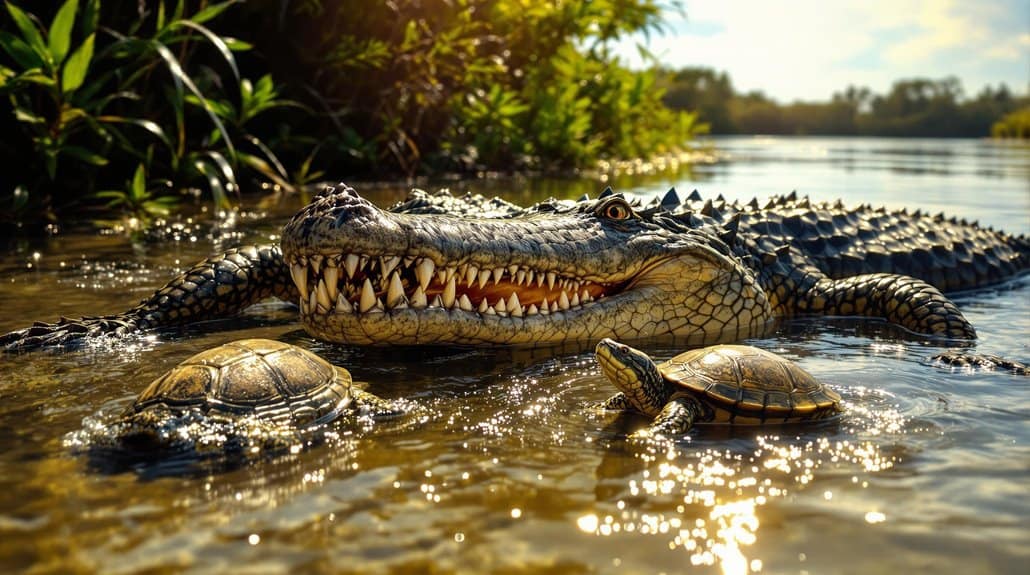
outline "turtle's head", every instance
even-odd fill
[[[641,413],[653,417],[657,416],[669,399],[668,387],[656,364],[648,355],[641,351],[608,338],[605,338],[598,343],[595,350],[595,355],[603,373],[618,389],[624,393],[632,406]]]

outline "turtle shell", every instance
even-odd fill
[[[136,413],[161,406],[173,411],[198,409],[209,415],[219,415],[231,418],[252,415],[278,423],[300,425],[331,420],[350,404],[352,380],[349,372],[327,362],[311,352],[286,343],[263,339],[247,339],[229,343],[194,355],[155,380],[143,391],[129,410]]]
[[[800,421],[830,417],[841,411],[839,395],[819,382],[807,372],[794,363],[773,353],[749,346],[733,345],[719,345],[685,352],[658,366],[660,372],[671,384],[681,387],[704,401],[714,412],[713,423],[756,424]]]

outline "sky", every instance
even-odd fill
[[[643,42],[662,64],[673,68],[701,66],[727,72],[737,92],[761,91],[780,102],[826,100],[849,85],[869,87],[875,93],[886,94],[895,80],[916,77],[939,79],[952,75],[961,79],[966,97],[973,97],[986,85],[996,86],[1003,81],[1015,93],[1026,94],[1030,86],[1030,0],[682,0],[683,13],[667,12],[665,33],[651,35],[649,41],[638,35],[619,44],[618,54],[633,67],[643,66],[636,44]]]

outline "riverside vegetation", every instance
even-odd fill
[[[988,135],[1027,135],[1027,98],[1014,96],[1003,86],[963,102],[957,79],[900,81],[886,97],[851,87],[828,103],[777,104],[760,93],[735,94],[727,76],[710,70],[630,70],[614,55],[614,43],[630,35],[662,33],[664,12],[678,6],[656,0],[431,0],[419,2],[300,2],[177,0],[68,0],[55,4],[5,0],[0,16],[0,202],[0,228],[9,233],[87,217],[97,220],[118,216],[141,227],[185,201],[209,201],[218,209],[230,206],[241,191],[266,186],[295,190],[324,179],[389,178],[490,171],[573,170],[596,165],[599,160],[636,158],[675,153],[710,125],[714,133],[777,133],[895,135]]]
[[[629,71],[610,51],[612,43],[627,34],[662,30],[662,4],[656,0],[571,0],[560,4],[542,0],[429,0],[417,3],[305,2],[173,0],[139,3],[126,0],[70,0],[53,7],[6,1],[0,33],[0,127],[6,135],[0,147],[3,164],[0,201],[3,223],[20,225],[53,222],[88,207],[100,215],[118,211],[141,221],[167,213],[181,199],[206,194],[222,208],[241,190],[262,183],[291,188],[338,175],[409,176],[454,171],[579,168],[603,158],[636,157],[675,151],[701,129],[693,114],[668,110],[662,103],[654,71]]]

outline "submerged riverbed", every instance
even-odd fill
[[[589,408],[613,393],[594,362],[591,349],[370,349],[317,343],[301,330],[293,307],[270,301],[239,317],[129,341],[70,351],[0,356],[0,563],[6,572],[272,572],[727,573],[1022,572],[1030,557],[1030,379],[999,373],[970,373],[933,367],[926,359],[946,348],[875,322],[817,318],[783,322],[771,336],[746,342],[790,357],[842,395],[848,410],[839,422],[812,427],[700,428],[673,444],[647,446],[622,440],[644,420],[599,413]],[[412,399],[421,411],[402,420],[365,426],[343,425],[326,443],[301,452],[266,458],[235,469],[213,469],[180,461],[127,465],[75,453],[76,432],[117,415],[155,377],[197,351],[244,337],[268,337],[301,345],[347,368],[381,397]],[[611,185],[645,197],[675,187],[743,201],[796,190],[814,199],[942,211],[1019,234],[1030,232],[1030,149],[986,141],[790,138],[728,138],[715,141],[726,161],[658,175],[623,175],[610,181],[529,179],[450,182],[451,191],[496,194],[522,204],[552,196],[571,198]],[[121,237],[73,233],[11,244],[0,259],[0,333],[40,320],[124,311],[183,268],[215,251],[245,242],[273,241],[298,201],[265,197],[247,207],[234,228],[202,226],[195,240],[133,244]],[[1030,361],[1030,277],[953,298],[980,333],[975,350]],[[404,196],[407,187],[354,185],[361,194],[384,206]],[[683,349],[654,343],[646,350],[663,361]]]

